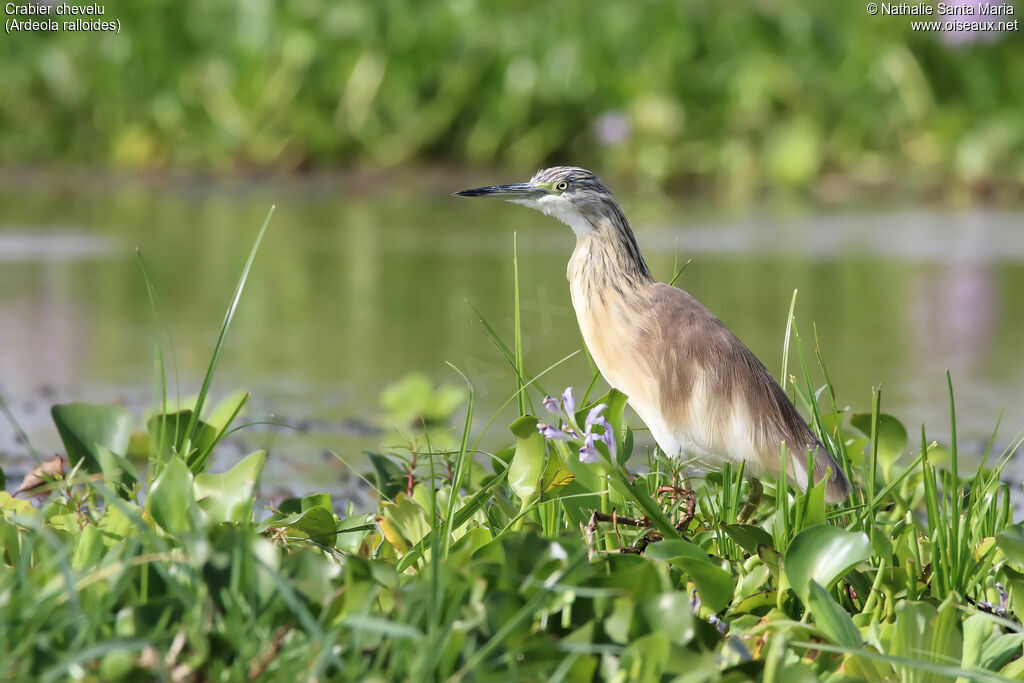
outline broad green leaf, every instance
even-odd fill
[[[847,438],[843,447],[850,462],[855,471],[858,471],[864,467],[865,459],[865,450],[869,441],[867,437]]]
[[[118,405],[104,405],[84,403],[55,404],[51,409],[51,415],[66,449],[72,468],[82,461],[86,470],[93,473],[103,473],[103,464],[99,449],[103,447],[115,455],[125,456],[131,434],[132,414]]]
[[[10,514],[21,514],[34,511],[35,509],[32,503],[28,500],[16,498],[6,491],[0,491],[0,516],[4,516]]]
[[[860,647],[862,643],[861,635],[849,614],[835,601],[830,593],[812,579],[808,588],[808,605],[814,617],[814,623],[836,644],[852,648]]]
[[[110,545],[134,533],[137,529],[137,521],[142,519],[143,510],[132,502],[122,501],[116,504],[108,504],[98,526],[103,530],[105,542]]]
[[[685,592],[677,591],[652,596],[641,601],[637,607],[637,611],[649,625],[652,632],[662,633],[673,642],[680,645],[684,645],[691,641],[695,633],[694,620],[690,605],[690,598]]]
[[[800,529],[807,528],[818,525],[825,524],[826,520],[825,511],[825,490],[826,482],[825,479],[810,487],[805,492],[798,495],[793,504],[799,511],[800,517]]]
[[[451,548],[453,554],[459,550],[466,550],[470,555],[490,542],[493,538],[489,530],[482,527],[473,527],[461,536]]]
[[[889,654],[914,660],[946,665],[959,663],[962,659],[962,637],[959,630],[960,614],[954,599],[955,594],[951,594],[938,608],[927,602],[903,601],[896,604],[896,620]],[[902,681],[918,683],[928,683],[949,680],[938,674],[922,670],[909,665],[896,665]]]
[[[180,458],[175,457],[168,462],[150,488],[146,501],[146,507],[154,521],[167,533],[175,533],[193,529],[199,514],[194,498],[192,473]]]
[[[1020,657],[1012,661],[999,671],[999,673],[1005,680],[1024,680],[1024,657]]]
[[[332,508],[333,502],[330,496],[331,495],[320,493],[304,496],[299,500],[300,510],[305,511],[317,506],[321,506],[330,509]]]
[[[341,572],[339,564],[324,553],[310,546],[291,547],[283,557],[283,565],[293,586],[316,604],[324,604],[328,602],[335,589],[332,584]]]
[[[963,658],[960,665],[964,670],[980,669],[988,671],[998,671],[1020,656],[1024,633],[1003,633],[996,618],[989,614],[977,613],[965,618],[962,624],[963,640]]]
[[[340,521],[337,526],[337,540],[334,546],[339,550],[354,553],[358,551],[363,541],[371,531],[376,531],[376,526],[368,515],[354,515]]]
[[[119,495],[123,498],[128,498],[137,481],[137,475],[133,464],[125,457],[115,453],[103,446],[97,446],[96,453],[99,459],[104,480],[114,485]]]
[[[644,552],[647,557],[670,562],[678,559],[685,558],[711,563],[707,553],[699,547],[689,541],[681,539],[667,539],[648,545]]]
[[[626,464],[632,455],[634,447],[634,434],[632,428],[627,425],[622,440],[622,442],[618,450],[618,455],[617,459],[619,464]]]
[[[320,505],[314,505],[300,512],[277,519],[269,520],[260,526],[261,530],[272,528],[287,528],[294,529],[303,533],[311,539],[324,545],[334,545],[336,532],[338,528],[337,520],[332,510]]]
[[[152,446],[158,449],[162,444],[163,450],[157,456],[162,461],[167,461],[177,454],[186,459],[190,469],[194,474],[205,470],[206,459],[199,455],[212,446],[217,436],[217,430],[203,421],[198,421],[195,442],[188,444],[188,453],[184,453],[188,439],[188,428],[192,418],[192,410],[185,410],[180,412],[154,416],[148,420],[147,426]]]
[[[674,561],[689,577],[693,582],[695,586],[703,604],[713,612],[718,612],[728,606],[731,600],[734,588],[734,578],[731,574],[720,567],[710,562],[704,562],[688,558],[681,558]]]
[[[72,568],[76,570],[87,569],[96,565],[102,556],[105,549],[102,530],[99,526],[90,524],[84,527],[77,536],[71,561]]]
[[[466,501],[466,504],[455,513],[452,521],[454,529],[463,525],[474,515],[492,498],[491,490],[506,480],[508,472],[507,468],[499,473]],[[400,571],[404,571],[423,556],[424,551],[433,545],[435,533],[433,530],[414,546],[401,558],[395,567]]]
[[[773,547],[773,540],[770,534],[760,527],[747,524],[727,524],[722,527],[725,532],[750,555],[756,555],[760,546]]]
[[[1004,576],[1011,589],[1010,592],[1010,603],[1013,610],[1018,615],[1024,613],[1024,573],[1014,570],[1010,565],[1006,565],[1001,568],[1000,573]]]
[[[908,438],[906,429],[898,419],[889,414],[879,413],[877,427],[878,443],[878,460],[886,480],[890,480],[890,469],[907,448]],[[851,416],[850,424],[870,439],[872,431],[872,413],[858,413]]]
[[[543,436],[536,429],[538,419],[532,416],[522,416],[509,427],[516,438],[516,448],[509,471],[509,483],[513,491],[525,504],[537,496],[541,477],[545,463],[545,444]]]
[[[612,600],[612,609],[604,621],[603,626],[606,634],[613,642],[624,644],[628,643],[630,639],[630,632],[634,619],[636,608],[635,602],[631,597],[623,596]]]
[[[393,503],[388,502],[381,505],[381,512],[375,518],[382,532],[387,540],[396,550],[400,554],[406,553],[431,531],[431,525],[427,514],[420,505],[403,494],[399,494]]]
[[[960,667],[966,669],[976,668],[980,666],[985,643],[989,640],[996,626],[990,615],[977,613],[965,618],[962,625],[963,641],[963,655]]]
[[[710,560],[704,551],[689,541],[678,539],[670,539],[651,544],[645,551],[645,555],[652,558],[669,562],[679,567],[694,583],[702,601],[711,611],[718,612],[730,603],[734,586],[733,576]]]
[[[757,554],[760,558],[765,564],[765,565],[777,570],[780,564],[781,554],[772,547],[764,545],[759,545]]]
[[[20,557],[21,545],[21,540],[18,526],[4,518],[0,516],[0,569],[4,568],[4,561],[11,566],[16,565]],[[0,491],[0,503],[2,503],[4,497],[9,497],[8,493],[4,491]],[[27,501],[16,501],[26,505],[32,509],[31,503]]]
[[[779,673],[777,680],[787,683],[817,683],[821,680],[812,668],[802,662],[798,662],[784,666]]]
[[[1009,526],[1002,530],[996,537],[996,541],[997,545],[1011,562],[1020,568],[1024,568],[1024,526],[1017,524],[1018,525]]]
[[[553,490],[563,488],[572,482],[576,476],[557,452],[553,450],[548,455],[548,459],[540,483],[540,490],[543,495],[549,493]]]
[[[784,559],[784,570],[794,590],[803,602],[807,604],[810,581],[815,581],[827,589],[857,564],[871,557],[871,546],[867,535],[861,532],[853,532],[827,525],[817,525],[803,530],[791,542]]]
[[[652,629],[653,632],[643,635],[632,642],[625,648],[617,661],[620,667],[610,679],[628,681],[639,683],[659,683],[664,677],[664,672],[669,662],[672,649],[669,634]]]
[[[1024,633],[1007,633],[993,639],[984,649],[981,654],[980,668],[987,670],[998,671],[1015,659],[1019,658],[1024,640]]]
[[[195,496],[201,508],[216,522],[230,522],[234,523],[251,521],[256,491],[262,470],[266,460],[266,452],[262,450],[250,454],[225,473],[219,474],[204,473],[196,475],[194,483]]]
[[[400,466],[388,457],[379,454],[367,452],[366,454],[370,460],[374,469],[373,476],[374,483],[382,498],[392,501],[396,495],[407,488],[407,482],[402,481],[407,475]]]
[[[738,601],[765,590],[765,585],[771,577],[771,571],[769,567],[761,562],[757,562],[746,574],[741,577],[734,593],[734,600]]]

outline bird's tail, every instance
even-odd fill
[[[815,485],[827,476],[828,478],[825,489],[825,498],[827,502],[835,504],[841,503],[847,499],[852,491],[852,484],[840,465],[832,455],[820,442],[815,442],[813,481]],[[793,455],[794,472],[801,486],[806,489],[808,485],[807,468],[807,454]]]

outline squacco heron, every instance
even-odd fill
[[[576,245],[567,267],[572,302],[588,350],[607,383],[624,393],[666,456],[691,458],[710,468],[728,461],[744,463],[748,474],[780,477],[783,453],[788,457],[787,472],[805,489],[809,479],[807,462],[814,461],[813,482],[828,476],[825,499],[838,504],[852,491],[850,482],[835,459],[810,430],[787,395],[755,355],[723,323],[688,292],[653,280],[627,219],[608,189],[593,173],[578,167],[555,167],[539,171],[529,182],[464,190],[454,195],[468,197],[493,196],[534,208],[567,224],[576,234]]]

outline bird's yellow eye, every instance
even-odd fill
[[[554,186],[557,191],[564,191],[568,189],[568,183],[565,181],[559,181]]]

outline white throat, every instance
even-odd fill
[[[547,195],[537,199],[513,199],[509,201],[536,209],[549,216],[554,217],[571,228],[578,237],[590,233],[593,229],[571,201],[557,195]]]

